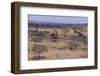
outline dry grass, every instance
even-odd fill
[[[43,39],[43,41],[41,42],[35,43],[37,44],[46,46],[46,47],[48,51],[46,52],[41,53],[41,57],[44,57],[41,59],[37,59],[37,60],[41,60],[44,59],[42,60],[55,59],[68,59],[83,58],[87,58],[88,57],[87,50],[87,49],[84,50],[80,48],[86,48],[88,47],[81,42],[80,43],[81,46],[76,49],[71,50],[67,48],[68,43],[67,45],[66,42],[70,41],[68,40],[60,39],[56,42],[51,42],[50,39]],[[37,56],[39,55],[37,54],[34,52],[33,52],[31,48],[32,48],[33,45],[34,47],[35,42],[33,41],[31,41],[31,37],[29,35],[29,44],[28,42],[29,47],[27,48],[29,48],[28,55],[28,60],[36,60],[36,59],[33,58]],[[72,32],[70,32],[69,35],[74,35],[74,33]],[[60,34],[61,32],[62,31],[57,29]],[[53,32],[52,28],[51,30],[49,29],[50,32]],[[86,35],[84,36],[87,36],[87,33],[85,32],[86,33],[82,32]],[[44,29],[39,29],[42,30],[46,30]]]

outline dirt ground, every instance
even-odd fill
[[[65,40],[61,39],[60,39],[56,42],[52,42],[48,39],[44,38],[42,41],[42,42],[35,43],[34,41],[31,41],[31,37],[29,35],[29,39],[28,48],[29,48],[28,53],[28,60],[37,60],[33,58],[39,55],[33,51],[32,50],[31,48],[35,45],[34,44],[46,46],[47,50],[47,51],[40,54],[41,57],[44,57],[40,59],[36,59],[39,60],[45,60],[60,59],[70,59],[83,58],[87,58],[88,56],[88,50],[86,49],[82,49],[83,47],[87,48],[87,46],[86,46],[82,43],[80,43],[81,46],[76,49],[70,50],[72,49],[68,49],[66,46],[66,44]],[[73,34],[74,35],[73,31],[72,33],[71,31],[69,35],[71,34],[72,35]],[[53,32],[52,29],[51,31]],[[43,28],[42,30],[44,30]],[[68,41],[67,39],[66,41]]]

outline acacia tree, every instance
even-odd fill
[[[68,47],[70,50],[77,49],[78,46],[77,43],[76,43],[73,41],[72,41],[68,43]]]
[[[52,41],[55,42],[59,41],[58,40],[58,34],[52,33],[50,36]]]
[[[45,33],[41,31],[37,31],[33,32],[31,39],[32,37],[32,41],[37,42],[41,42],[45,36]]]
[[[46,52],[47,52],[47,50],[46,46],[42,45],[39,45],[35,44],[32,48],[32,52],[33,51],[38,54],[38,59],[42,58],[41,57],[41,53]]]

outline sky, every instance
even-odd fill
[[[84,17],[74,16],[53,16],[39,15],[28,15],[28,22],[31,23],[37,22],[40,23],[57,23],[70,24],[87,24],[88,22],[88,17]]]

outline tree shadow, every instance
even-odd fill
[[[33,57],[29,60],[43,60],[47,58],[48,57],[42,56],[36,56],[34,57]]]

